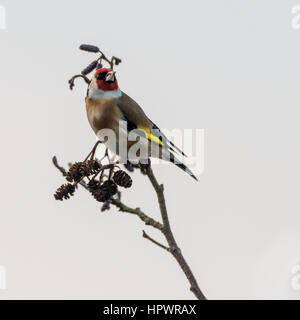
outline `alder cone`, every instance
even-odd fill
[[[95,46],[86,44],[81,44],[83,45],[80,45],[79,49],[85,51],[96,53],[99,52],[99,48]]]
[[[113,176],[113,179],[116,184],[122,187],[128,188],[132,186],[132,180],[130,176],[124,171],[123,170],[119,170],[115,172]]]
[[[92,194],[97,201],[102,202],[108,201],[112,196],[118,192],[117,185],[111,180],[106,180],[101,186],[95,190],[91,191],[92,193]]]
[[[69,169],[69,170],[66,177],[67,181],[72,182],[72,181],[77,182],[78,182],[84,177],[90,174],[90,169],[85,162],[75,162]]]
[[[59,187],[54,195],[55,199],[61,201],[65,199],[69,199],[71,195],[72,197],[75,191],[75,186],[73,184],[67,183],[68,184],[63,184],[63,185]]]
[[[96,59],[95,61],[91,62],[86,68],[81,71],[82,76],[83,75],[86,75],[93,71],[97,66],[98,63]]]

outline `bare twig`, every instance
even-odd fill
[[[164,249],[169,252],[170,252],[170,248],[168,247],[167,247],[159,242],[155,240],[151,237],[143,230],[143,237],[149,240],[153,243]]]
[[[61,166],[58,164],[57,158],[58,157],[54,156],[53,155],[52,162],[57,169],[61,172],[63,176],[66,176],[67,174],[66,170]]]
[[[101,55],[98,59],[99,61],[104,60],[109,64],[110,64],[111,69],[113,69],[115,63],[116,66],[117,65],[123,61],[121,59],[114,56],[112,56],[111,60],[108,59],[103,52],[99,49],[99,51]]]
[[[89,153],[86,157],[84,161],[84,162],[90,157],[92,158],[90,159],[94,159],[94,157],[96,150],[98,146],[101,142],[99,139],[95,144],[91,151]],[[106,157],[106,154],[105,155]]]
[[[163,229],[163,225],[159,222],[150,217],[143,212],[142,212],[140,208],[134,208],[136,209],[127,206],[119,200],[114,198],[111,200],[114,205],[119,208],[119,211],[124,212],[125,212],[137,215],[145,224],[153,227],[160,230],[161,232]]]
[[[90,80],[89,78],[84,75],[80,74],[74,76],[68,81],[70,89],[72,90],[74,86],[75,79],[78,78],[83,78],[85,82],[89,85],[91,81]]]

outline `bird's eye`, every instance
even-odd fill
[[[96,77],[97,80],[104,80],[107,73],[108,72],[101,72],[103,73],[99,73]]]

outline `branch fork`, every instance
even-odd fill
[[[145,225],[150,226],[160,231],[164,236],[167,242],[167,246],[154,239],[143,230],[142,237],[171,254],[176,260],[184,273],[190,284],[190,289],[199,300],[206,300],[206,298],[200,289],[198,284],[189,266],[183,256],[181,251],[176,242],[170,226],[164,194],[164,188],[163,184],[159,184],[150,166],[147,169],[143,168],[142,172],[147,175],[156,193],[160,210],[162,221],[162,223],[154,219],[139,208],[132,208],[123,203],[120,198],[120,192],[116,193],[114,188],[115,195],[111,195],[104,203],[103,207],[106,208],[102,211],[109,209],[110,204],[118,208],[120,212],[124,212],[136,215]],[[95,173],[91,180],[87,175],[88,182],[82,177],[75,185],[79,184],[86,189],[91,192],[90,181],[93,181],[100,172],[99,183],[101,185],[103,177],[102,173],[106,170],[109,170],[108,180],[103,183],[104,184],[108,181],[112,181],[112,176],[115,166],[117,166],[118,162],[100,166],[99,172]],[[68,177],[70,173],[58,164],[57,158],[53,157],[52,161],[55,167],[61,172],[64,177]],[[99,143],[99,141],[93,148],[84,161],[94,160],[95,151]],[[101,202],[104,198],[94,196],[96,200]],[[104,156],[104,157],[108,157],[107,149]]]

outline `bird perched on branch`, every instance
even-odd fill
[[[159,158],[173,163],[180,168],[188,173],[195,179],[197,179],[190,169],[177,158],[174,153],[184,154],[179,148],[174,145],[146,115],[140,106],[131,98],[119,89],[118,83],[115,75],[115,71],[110,68],[103,68],[101,65],[96,71],[89,85],[86,98],[86,109],[89,122],[92,128],[100,140],[114,153],[119,155],[121,161],[140,162],[147,161],[149,157]]]

